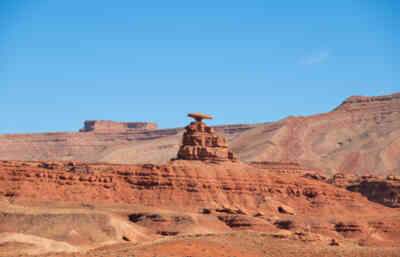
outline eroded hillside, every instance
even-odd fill
[[[243,133],[231,141],[231,146],[234,152],[238,153],[241,160],[250,161],[297,161],[304,165],[321,168],[330,173],[342,172],[346,173],[381,174],[400,173],[400,93],[392,95],[376,97],[351,97],[343,102],[340,106],[331,112],[307,117],[290,117],[271,124],[260,125],[256,128]]]
[[[386,207],[368,200],[362,195],[340,187],[343,183],[336,185],[327,183],[326,176],[311,169],[292,164],[279,163],[267,164],[257,163],[251,166],[242,163],[228,162],[215,163],[211,162],[178,160],[162,165],[122,165],[99,163],[94,164],[70,162],[20,162],[6,161],[0,162],[0,256],[9,256],[46,254],[45,256],[188,256],[202,256],[206,253],[212,256],[262,256],[267,253],[271,256],[335,256],[342,254],[349,256],[395,256],[400,250],[399,209]]]

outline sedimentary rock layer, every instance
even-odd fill
[[[228,147],[227,141],[225,137],[215,134],[214,128],[208,127],[204,122],[200,121],[205,118],[212,117],[207,115],[201,114],[189,114],[188,116],[195,118],[196,121],[191,123],[185,127],[185,131],[182,138],[182,143],[177,154],[177,159],[190,160],[202,160],[225,161],[227,160],[232,161],[236,161],[236,158],[233,153]]]
[[[254,129],[243,133],[230,142],[233,151],[238,153],[239,159],[249,161],[270,161],[287,162],[294,161],[306,166],[318,167],[332,174],[339,172],[363,174],[367,173],[382,174],[400,173],[400,94],[374,97],[350,97],[332,112],[305,117],[291,117],[272,123],[261,125]]]

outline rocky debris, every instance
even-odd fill
[[[332,239],[330,243],[329,244],[329,245],[334,246],[339,246],[340,245],[338,241],[336,239]]]
[[[203,208],[201,212],[203,214],[211,214],[212,212],[212,210],[208,208]]]
[[[327,182],[334,185],[338,187],[344,188],[350,191],[360,193],[366,197],[371,201],[393,208],[400,208],[400,183],[399,176],[395,175],[383,176],[379,176],[368,174],[364,175],[346,174],[342,173],[338,173],[334,175],[333,174],[332,178],[327,180]]]
[[[253,216],[254,217],[262,217],[266,215],[264,213],[260,211],[260,212],[255,213]]]
[[[252,225],[252,223],[247,216],[235,215],[228,215],[224,216],[218,216],[218,219],[223,222],[227,225],[232,228],[247,227],[251,227]]]
[[[347,187],[348,190],[354,192],[358,192],[367,197],[371,201],[377,202],[389,207],[396,208],[400,208],[400,181],[386,180],[374,180],[370,181],[366,180],[359,183],[354,184]]]
[[[324,175],[316,173],[307,173],[302,176],[302,177],[316,180],[321,181],[327,181],[328,179],[328,177]]]
[[[316,189],[311,187],[312,188],[305,188],[303,191],[303,195],[307,197],[308,198],[314,198],[318,196],[319,194],[319,193]]]
[[[341,188],[346,188],[355,184],[357,184],[361,182],[362,181],[362,177],[354,174],[336,173],[331,178],[327,180],[327,182]]]
[[[46,169],[50,169],[50,170],[54,169],[59,168],[60,165],[58,163],[44,162],[40,162],[42,163],[38,164],[38,167]]]
[[[325,242],[329,241],[327,237],[322,235],[310,232],[302,231],[291,231],[286,229],[282,229],[278,232],[270,235],[273,236],[271,237],[282,239],[298,240],[304,242]]]
[[[295,214],[294,210],[290,207],[285,205],[279,205],[277,209],[279,213],[292,215],[296,215]]]
[[[122,238],[122,240],[126,241],[130,242],[128,241],[132,241],[132,240],[129,235],[123,235]]]
[[[223,206],[220,208],[215,209],[216,212],[231,214],[246,214],[246,213],[242,211],[243,210],[236,208],[232,208]]]
[[[245,215],[233,214],[229,214],[225,215],[219,215],[217,216],[218,220],[222,222],[229,227],[234,230],[243,230],[264,231],[275,231],[276,227],[272,224],[266,220],[250,216]]]
[[[186,228],[194,225],[195,221],[192,217],[187,215],[169,214],[151,213],[145,212],[143,213],[134,213],[129,215],[129,220],[134,223],[141,226],[145,227],[150,230],[159,235],[166,236],[174,236],[186,230]]]
[[[275,222],[274,221],[274,225],[278,228],[281,229],[290,230],[294,228],[295,226],[293,221],[291,220],[279,220]]]
[[[195,121],[186,126],[183,136],[182,144],[179,150],[177,155],[177,159],[188,160],[199,160],[206,161],[204,160],[217,161],[236,161],[236,158],[232,151],[228,147],[227,141],[224,137],[216,135],[214,129],[206,125],[201,119],[210,119],[213,117],[208,115],[196,113],[194,114],[188,114],[188,116],[194,118]]]
[[[363,233],[363,229],[361,225],[353,221],[349,221],[347,222],[340,222],[336,223],[334,227],[335,231],[341,234],[345,237],[354,237],[358,236]]]

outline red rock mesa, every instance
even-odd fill
[[[84,127],[79,131],[82,132],[100,132],[104,133],[115,132],[126,132],[142,130],[155,130],[158,128],[156,123],[142,122],[118,122],[107,120],[86,120],[84,123]]]

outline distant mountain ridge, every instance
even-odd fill
[[[243,133],[231,142],[233,150],[239,154],[239,158],[248,161],[260,161],[267,160],[272,161],[295,160],[304,165],[321,168],[330,173],[340,172],[385,174],[392,173],[400,173],[400,93],[390,95],[369,97],[359,96],[353,96],[348,98],[339,106],[330,112],[306,117],[289,117],[271,124],[262,125],[253,130]]]
[[[291,116],[278,121],[260,124],[246,124],[221,126],[215,127],[216,132],[227,137],[231,148],[238,156],[240,160],[247,162],[257,161],[296,162],[309,167],[315,167],[330,173],[342,172],[349,173],[369,173],[381,175],[395,173],[400,174],[400,92],[391,95],[377,96],[353,96],[346,99],[336,108],[330,112],[305,117],[301,116]],[[0,135],[0,160],[75,160],[91,162],[140,163],[163,163],[176,156],[181,140],[183,128],[125,131],[85,132]]]

